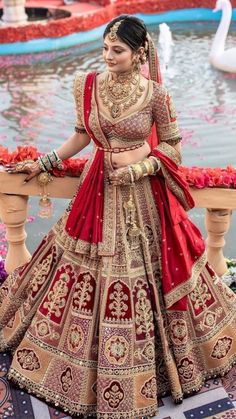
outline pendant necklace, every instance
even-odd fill
[[[145,87],[140,84],[141,79],[139,71],[138,73],[133,71],[129,73],[119,74],[115,80],[112,79],[112,75],[109,73],[104,79],[99,82],[99,95],[104,105],[108,108],[109,112],[113,118],[117,118],[121,116],[122,112],[128,109],[138,101],[145,89]]]

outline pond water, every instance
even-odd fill
[[[229,165],[236,165],[236,75],[220,72],[211,67],[208,60],[212,40],[218,24],[212,22],[186,23],[170,23],[174,44],[168,69],[163,71],[163,77],[166,86],[172,94],[179,117],[179,123],[183,136],[183,165],[222,167]],[[73,48],[55,53],[47,53],[36,56],[0,57],[0,143],[13,149],[20,144],[35,144],[41,151],[46,152],[62,143],[73,131],[75,116],[72,88],[73,80],[77,70],[103,70],[104,66],[101,56],[101,43],[97,42],[89,46]],[[53,218],[49,220],[38,219],[30,225],[30,236],[27,244],[31,251],[35,248],[42,236],[61,214],[68,201],[55,200],[55,213]],[[233,218],[230,232],[227,237],[226,254],[230,257],[235,257],[234,239],[236,232],[236,220]],[[193,210],[190,215],[203,231],[204,217],[204,210]],[[231,26],[227,41],[227,48],[236,45],[236,21]],[[37,214],[37,199],[31,199],[30,215]],[[149,27],[150,31],[158,46],[158,27]],[[162,55],[160,50],[160,60]]]

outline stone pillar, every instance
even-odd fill
[[[28,196],[13,195],[0,193],[0,217],[2,221],[6,226],[6,238],[8,242],[8,250],[5,262],[5,268],[8,273],[12,272],[16,268],[26,263],[30,260],[31,256],[25,245],[26,234],[24,226],[26,221],[27,215],[27,210]]]
[[[224,236],[228,231],[230,226],[230,222],[231,216],[232,211],[228,209],[206,209],[205,225],[208,235],[206,242],[207,244],[207,254],[208,260],[211,265],[218,275],[221,276],[226,273],[227,267],[225,259],[223,253],[223,248],[225,244]]]
[[[26,22],[28,18],[27,14],[25,12],[25,0],[3,0],[3,12],[2,21],[7,24],[15,24],[19,23],[20,24]]]

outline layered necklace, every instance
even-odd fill
[[[141,79],[139,71],[132,71],[132,72],[117,75],[116,79],[112,79],[112,74],[110,73],[102,80],[99,83],[98,92],[99,90],[99,95],[104,105],[108,108],[109,112],[113,118],[117,118],[121,116],[122,112],[128,109],[138,101],[145,89],[145,87],[140,84]]]

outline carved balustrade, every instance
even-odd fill
[[[10,272],[30,259],[30,254],[25,245],[26,233],[24,228],[27,216],[28,196],[40,196],[42,193],[42,188],[35,177],[28,184],[22,184],[25,177],[23,174],[11,175],[0,171],[0,217],[2,221],[6,226],[6,238],[8,242],[8,250],[5,264],[7,272]],[[206,209],[205,225],[207,233],[207,239],[206,239],[208,259],[211,264],[219,276],[223,275],[227,270],[225,259],[223,253],[223,248],[225,244],[225,235],[229,229],[232,210],[236,208],[236,189],[211,188],[199,189],[192,188],[191,192],[193,196],[197,207]],[[54,178],[52,183],[48,183],[47,190],[51,197],[62,198],[71,198],[74,194],[76,190],[78,182],[77,178],[64,177],[66,178]]]

